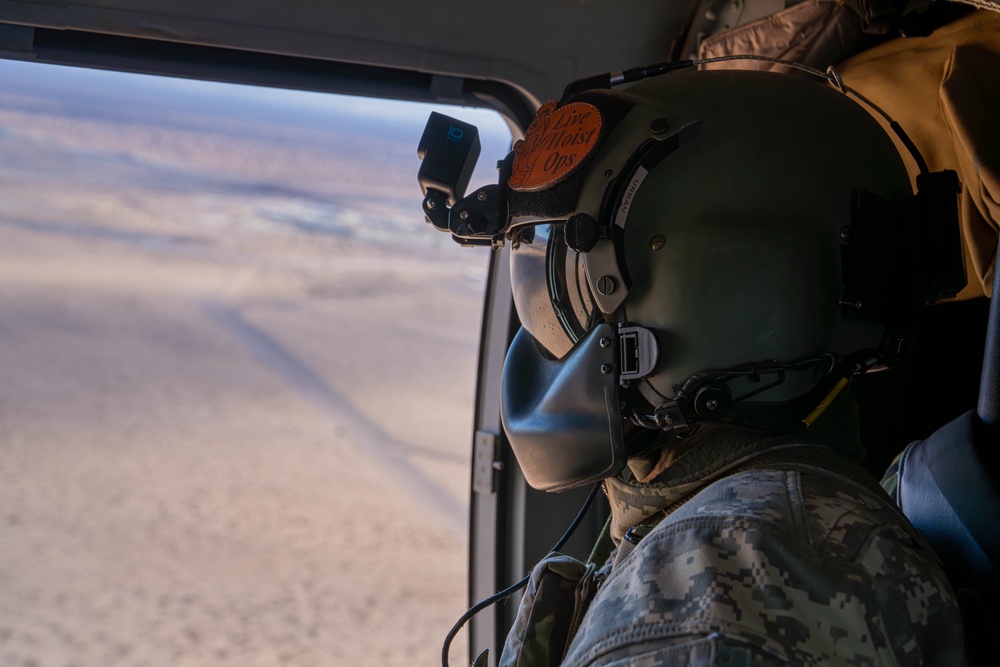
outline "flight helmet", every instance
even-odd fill
[[[461,201],[451,210],[453,235],[471,238],[470,225],[509,242],[513,296],[522,327],[509,348],[503,372],[502,423],[528,482],[537,489],[558,490],[597,481],[620,471],[636,447],[689,436],[700,428],[756,428],[766,432],[789,432],[809,425],[855,374],[896,362],[903,352],[919,304],[955,290],[941,285],[915,287],[920,269],[917,208],[906,167],[891,138],[864,108],[833,87],[802,77],[763,72],[690,70],[650,79],[621,91],[590,90],[547,104],[501,168],[501,185],[487,194],[502,199],[500,227],[465,213]]]

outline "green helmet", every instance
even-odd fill
[[[865,109],[835,88],[804,77],[762,72],[688,70],[646,80],[623,91],[585,91],[546,105],[501,169],[501,184],[475,193],[464,202],[503,200],[499,222],[478,219],[462,201],[451,212],[451,231],[459,238],[475,226],[487,236],[510,239],[513,296],[522,327],[509,349],[503,374],[502,421],[528,482],[538,489],[557,490],[596,481],[619,472],[630,453],[629,436],[649,429],[682,438],[702,426],[760,426],[789,430],[806,427],[853,374],[893,361],[905,342],[903,332],[926,295],[913,289],[919,269],[914,198],[906,168],[890,137]]]

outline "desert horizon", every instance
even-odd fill
[[[443,636],[466,606],[468,487],[477,350],[487,253],[459,248],[422,221],[415,152],[426,109],[380,110],[349,99],[338,112],[327,97],[134,77],[0,61],[0,375],[0,664],[27,667],[202,665],[407,665],[437,661]],[[452,650],[455,665],[465,661],[464,635]],[[495,143],[483,153],[503,151],[505,138],[494,127]]]

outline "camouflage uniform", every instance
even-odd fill
[[[924,541],[854,460],[824,447],[789,447],[784,445],[746,465],[732,458],[706,475],[711,456],[670,474],[666,483],[642,484],[626,475],[605,482],[612,508],[612,534],[619,548],[608,564],[599,569],[553,555],[537,567],[501,659],[503,667],[629,665],[656,666],[697,665],[964,665],[962,622],[952,590]],[[798,455],[809,450],[820,453],[814,460]],[[546,584],[560,594],[545,596]],[[587,591],[597,588],[589,601]]]

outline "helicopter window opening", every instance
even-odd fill
[[[442,638],[467,602],[467,535],[473,400],[488,249],[461,250],[423,221],[415,147],[432,108],[480,126],[484,157],[469,189],[497,180],[493,163],[511,144],[506,122],[494,112],[135,75],[0,60],[0,572],[0,664],[403,665],[435,662]],[[464,634],[454,648],[452,663],[465,660]]]

